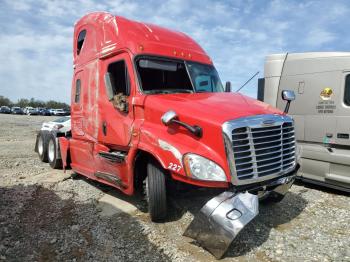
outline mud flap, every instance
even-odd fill
[[[257,196],[249,193],[249,192],[236,194],[232,192],[224,192],[210,200],[204,205],[187,228],[183,235],[195,239],[198,243],[200,245],[211,253],[218,259],[219,259],[223,256],[234,239],[238,234],[258,213],[258,208],[259,204]]]

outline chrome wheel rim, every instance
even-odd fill
[[[49,141],[48,150],[48,155],[50,162],[53,162],[54,161],[55,151],[54,145],[54,141],[52,139]]]
[[[38,143],[38,151],[39,155],[42,155],[44,150],[43,147],[43,139],[40,135]]]

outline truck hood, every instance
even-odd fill
[[[146,120],[153,121],[160,123],[160,116],[169,110],[174,110],[178,115],[180,120],[185,121],[189,121],[189,124],[198,124],[202,122],[210,123],[216,125],[221,125],[226,121],[253,115],[266,114],[283,114],[281,111],[267,104],[238,93],[198,93],[188,94],[182,93],[178,94],[148,95],[145,100],[145,116]]]

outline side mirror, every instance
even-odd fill
[[[231,82],[229,81],[227,81],[225,85],[225,92],[231,92]]]
[[[166,126],[167,126],[173,123],[176,124],[177,124],[185,128],[190,132],[194,134],[194,135],[198,137],[202,137],[203,133],[202,128],[196,125],[192,126],[179,120],[178,117],[178,116],[175,111],[169,110],[171,111],[167,111],[161,118],[162,123]]]
[[[295,99],[295,95],[294,91],[290,90],[283,90],[281,94],[282,95],[282,99],[285,101],[287,101],[286,108],[285,106],[284,113],[286,113],[287,114],[289,110],[291,101],[294,101]]]
[[[114,95],[112,84],[112,77],[111,73],[107,72],[104,77],[104,79],[106,90],[107,96],[110,102],[111,100],[112,102]]]
[[[169,110],[171,111],[168,111],[164,114],[163,115],[161,118],[162,123],[167,126],[171,124],[172,121],[178,118],[178,116],[175,111]]]
[[[283,90],[282,93],[282,99],[285,101],[291,101],[295,100],[295,95],[294,91],[290,90]]]

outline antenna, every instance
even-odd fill
[[[256,76],[261,72],[257,71],[254,75],[241,86],[236,92],[238,92],[245,86]]]

